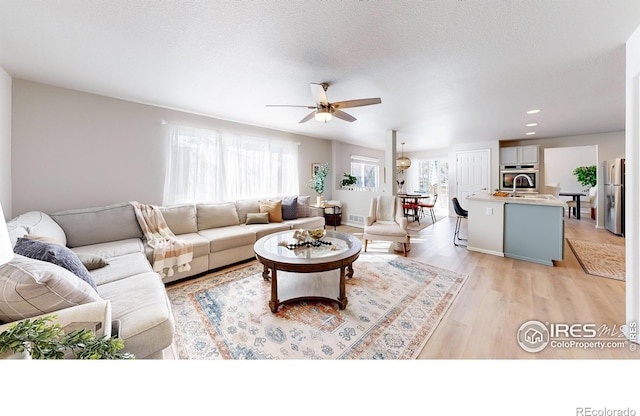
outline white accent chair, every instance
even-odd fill
[[[364,250],[366,253],[368,241],[388,241],[401,244],[405,258],[408,250],[409,239],[409,235],[407,231],[407,220],[404,216],[401,199],[394,196],[384,195],[372,198],[370,206],[370,211],[365,220],[363,240],[364,238]]]

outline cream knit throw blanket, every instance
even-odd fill
[[[160,210],[157,206],[151,205],[145,205],[135,202],[131,202],[134,208],[136,216],[149,245],[153,248],[153,270],[161,274],[162,277],[174,275],[174,265],[178,272],[187,271],[191,270],[190,263],[193,257],[193,246],[190,242],[178,239],[168,227]]]

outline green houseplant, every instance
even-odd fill
[[[582,185],[590,188],[596,186],[597,182],[596,175],[596,168],[595,164],[590,166],[582,166],[578,167],[573,170],[573,174],[577,177],[577,181]]]
[[[120,351],[125,345],[121,338],[109,337],[96,338],[94,333],[86,329],[75,330],[65,334],[60,325],[53,323],[56,318],[55,314],[31,320],[29,319],[16,323],[0,334],[0,355],[9,352],[20,353],[27,352],[32,359],[63,359],[67,353],[71,353],[75,359],[135,359],[131,353],[124,353]]]
[[[341,182],[341,185],[344,187],[355,185],[357,182],[357,178],[354,176],[348,173],[344,172],[344,177]]]
[[[324,191],[325,181],[327,174],[328,176],[329,164],[325,163],[320,166],[317,171],[313,174],[312,179],[308,182],[308,186],[315,191],[320,195],[322,195]]]

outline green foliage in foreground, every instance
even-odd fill
[[[52,324],[56,317],[53,315],[45,317],[18,322],[0,334],[0,355],[10,350],[16,353],[27,351],[33,359],[63,359],[66,352],[71,351],[76,359],[135,359],[133,354],[120,352],[124,346],[123,340],[119,338],[96,338],[94,333],[86,329],[74,330],[66,335],[59,324]]]

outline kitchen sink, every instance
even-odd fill
[[[518,194],[514,195],[511,195],[510,198],[522,198],[536,200],[551,200],[556,199],[554,196],[545,194],[534,194],[530,195],[524,194]]]

